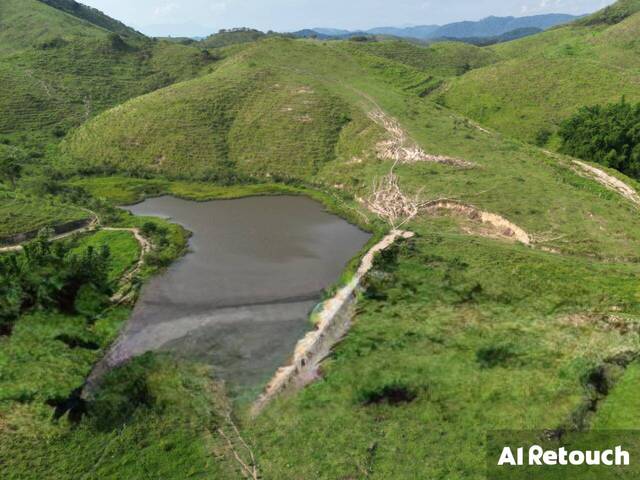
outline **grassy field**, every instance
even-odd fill
[[[224,461],[225,447],[220,436],[213,437],[217,428],[225,425],[220,413],[226,408],[223,390],[210,379],[211,372],[205,368],[181,364],[169,358],[142,357],[106,378],[103,393],[92,402],[80,426],[66,418],[51,420],[52,408],[36,400],[18,405],[2,420],[13,427],[0,433],[3,478],[18,480],[49,478],[63,479],[75,479],[79,477],[90,479],[143,478],[237,478],[233,463]],[[70,361],[75,365],[82,364],[85,359],[76,354]],[[68,390],[58,387],[65,396]],[[82,382],[84,373],[76,376]],[[61,378],[68,382],[69,374]],[[57,319],[49,318],[47,323]]]
[[[612,393],[603,403],[593,421],[593,428],[600,430],[637,430],[640,426],[640,420],[637,415],[638,408],[640,408],[638,404],[638,392],[640,388],[640,367],[637,362],[630,366],[622,379],[615,388]]]
[[[293,479],[298,478],[334,479],[339,478],[484,478],[484,444],[487,431],[503,429],[537,430],[576,427],[591,394],[586,379],[606,358],[626,349],[637,350],[639,337],[596,324],[594,312],[610,315],[622,308],[632,326],[640,322],[636,266],[608,266],[585,260],[569,259],[494,242],[431,233],[438,226],[426,224],[418,229],[422,237],[400,249],[396,262],[380,267],[374,279],[386,275],[383,285],[373,283],[360,302],[354,328],[323,367],[323,379],[294,396],[282,397],[255,421],[246,422],[265,478]],[[613,393],[608,411],[618,420],[634,416],[614,409],[630,412],[624,399],[636,394],[640,387],[633,369]]]

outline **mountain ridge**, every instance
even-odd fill
[[[443,25],[421,25],[405,27],[397,27],[389,26],[377,27],[365,30],[348,30],[325,28],[304,29],[299,32],[306,32],[305,36],[309,36],[309,32],[316,32],[320,38],[331,37],[346,37],[365,34],[372,35],[387,35],[402,38],[410,38],[422,40],[430,40],[442,38],[458,39],[463,38],[496,37],[524,28],[537,28],[544,30],[582,18],[583,17],[566,14],[542,14],[522,17],[508,16],[504,17],[492,16],[476,21],[467,21],[455,22]]]

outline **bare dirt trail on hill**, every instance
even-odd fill
[[[151,251],[153,247],[150,241],[145,238],[141,233],[140,229],[136,228],[123,228],[105,227],[101,230],[110,231],[119,231],[131,233],[137,241],[140,246],[141,250],[138,260],[135,266],[120,279],[120,285],[124,285],[124,289],[122,289],[114,295],[111,299],[114,303],[119,303],[125,300],[129,291],[127,288],[127,284],[141,271],[144,265],[146,255]]]
[[[640,196],[636,190],[621,180],[609,174],[598,168],[578,160],[572,160],[572,163],[577,166],[585,172],[592,178],[605,187],[616,192],[639,207],[640,207]]]
[[[594,180],[602,185],[606,188],[617,193],[640,208],[640,194],[632,187],[620,179],[612,175],[607,173],[603,170],[578,159],[568,157],[572,165],[579,168],[572,168],[578,175],[585,176]],[[558,160],[564,160],[560,154],[544,149],[542,151],[548,156]]]

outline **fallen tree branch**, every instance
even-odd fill
[[[374,179],[373,184],[372,192],[369,198],[365,203],[370,211],[374,213],[384,220],[391,226],[393,230],[397,230],[417,216],[420,212],[422,203],[419,199],[421,191],[412,196],[405,195],[400,188],[398,176],[394,173],[394,169],[398,161],[396,161],[387,175],[378,179]]]

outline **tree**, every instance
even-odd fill
[[[90,246],[79,252],[73,250],[74,244],[70,242],[53,242],[49,240],[52,231],[43,229],[35,240],[25,245],[23,252],[0,255],[0,335],[10,333],[12,325],[21,313],[33,309],[58,310],[74,313],[87,314],[106,302],[113,291],[108,275],[111,262],[111,255],[108,246],[104,245],[98,249]],[[82,292],[81,301],[77,301]]]
[[[620,102],[603,106],[599,105],[581,108],[577,113],[562,124],[559,133],[562,140],[561,151],[570,155],[600,163],[633,177],[640,178],[640,104],[630,105],[623,98]]]
[[[17,181],[20,177],[26,157],[24,153],[19,149],[10,146],[0,145],[0,177],[2,181],[9,182],[14,190]]]

